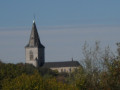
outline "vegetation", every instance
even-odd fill
[[[99,42],[96,42],[94,47],[92,48],[91,49],[87,43],[83,46],[83,53],[84,57],[83,59],[84,63],[80,64],[84,67],[82,68],[76,69],[74,72],[70,73],[58,73],[57,71],[53,71],[47,68],[36,68],[31,65],[21,63],[17,64],[6,64],[0,61],[0,90],[120,90],[120,49],[119,42],[117,45],[118,47],[117,52],[118,50],[118,54],[116,55],[113,53],[111,51],[109,47],[106,47],[103,51],[100,47],[100,46]]]

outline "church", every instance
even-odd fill
[[[45,46],[43,45],[42,44],[40,40],[36,25],[34,19],[33,21],[32,29],[31,31],[30,38],[28,43],[25,47],[25,54],[26,62],[27,64],[31,64],[36,67],[42,67],[49,68],[53,70],[57,70],[59,72],[71,72],[73,71],[80,66],[79,62],[77,61],[72,61],[74,60],[69,61],[55,62],[45,62]]]

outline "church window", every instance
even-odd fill
[[[34,39],[32,35],[31,39]]]
[[[71,73],[71,68],[69,70]]]
[[[66,72],[66,69],[64,69],[64,72]]]
[[[61,69],[61,72],[63,72],[63,69]]]
[[[30,51],[30,60],[33,60],[33,53],[34,52]]]

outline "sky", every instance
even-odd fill
[[[96,42],[94,41],[101,41],[100,46],[104,47],[109,45],[112,50],[115,51],[116,47],[115,43],[120,42],[120,0],[1,0],[0,3],[0,58],[3,62],[10,63],[18,63],[22,62],[25,63],[25,48],[24,48],[27,44],[29,40],[30,34],[32,27],[33,19],[35,19],[41,42],[46,48],[45,49],[45,61],[47,62],[58,61],[67,61],[72,59],[79,61],[83,58],[82,55],[82,48],[86,40],[91,46]]]

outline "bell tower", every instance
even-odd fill
[[[44,52],[45,47],[41,44],[38,32],[37,33],[37,28],[34,20],[33,19],[33,23],[30,37],[29,42],[25,47],[25,51],[26,63],[34,65],[35,67],[39,67],[43,65],[45,62],[45,50]]]

